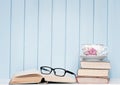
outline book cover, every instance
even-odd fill
[[[104,70],[90,69],[79,69],[78,72],[78,76],[87,76],[90,77],[88,76],[95,77],[109,77],[109,70]]]

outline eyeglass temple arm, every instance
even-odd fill
[[[76,74],[72,72],[68,71],[67,72],[74,75],[76,82],[77,82]]]
[[[67,72],[74,75],[76,78],[76,74],[70,71],[65,71]]]

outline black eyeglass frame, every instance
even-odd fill
[[[54,73],[54,75],[61,77],[64,77],[66,74],[67,73],[74,75],[76,77],[75,73],[72,72],[62,68],[52,68],[48,66],[42,66],[41,68],[40,66],[41,73],[44,74],[48,75],[51,74],[52,70]],[[62,75],[57,75],[55,70],[57,69],[64,70],[64,74]],[[42,70],[43,68],[47,68],[51,69],[49,73],[43,73]]]

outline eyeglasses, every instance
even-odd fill
[[[53,68],[46,66],[42,66],[41,68],[40,66],[41,73],[44,74],[48,75],[51,74],[52,70],[54,73],[54,75],[61,77],[64,77],[66,74],[67,73],[74,75],[76,78],[76,76],[73,72],[66,70],[62,68]]]

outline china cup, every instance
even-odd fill
[[[82,45],[81,56],[85,59],[99,59],[97,60],[104,59],[107,55],[107,47],[102,44],[84,44],[86,45]]]

